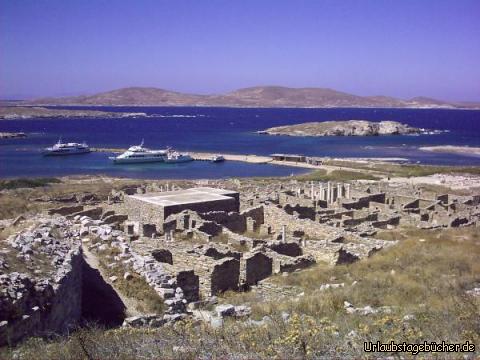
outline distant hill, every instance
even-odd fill
[[[428,108],[480,108],[480,103],[452,103],[424,97],[417,97],[409,100],[405,100],[383,96],[359,96],[325,88],[292,88],[277,86],[260,86],[241,89],[229,93],[216,95],[204,95],[180,93],[157,88],[137,87],[124,88],[88,96],[65,97],[59,98],[43,98],[26,101],[22,104],[31,105],[125,105],[137,106],[141,105],[160,106],[215,106],[238,107],[312,107],[316,108],[341,107]]]

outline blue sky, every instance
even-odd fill
[[[476,0],[311,0],[284,1],[280,0],[151,0],[0,0],[0,97],[9,98],[87,94],[129,86],[149,86],[194,93],[219,93],[256,85],[281,85],[295,87],[327,87],[360,95],[385,95],[406,98],[422,95],[449,100],[480,100],[480,1]]]

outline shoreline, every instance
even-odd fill
[[[433,146],[419,147],[418,149],[422,151],[442,153],[461,154],[459,155],[479,157],[480,155],[480,147],[461,146],[447,145],[440,145],[438,146]]]
[[[272,157],[252,154],[234,154],[205,152],[193,152],[177,150],[181,152],[187,152],[193,157],[195,161],[209,161],[215,155],[222,155],[226,161],[237,161],[256,164],[270,164],[284,166],[297,167],[314,170],[324,169],[328,172],[335,170],[348,170],[360,172],[365,170],[354,169],[347,166],[320,165],[316,165],[300,162],[274,160]],[[381,164],[382,163],[395,164],[400,161],[409,161],[405,158],[341,158],[319,157],[322,162],[331,160],[338,161],[344,161],[357,162],[362,164],[369,163]],[[103,152],[120,153],[125,151],[128,149],[116,148],[92,148],[91,150],[95,152]]]

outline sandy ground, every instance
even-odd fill
[[[470,175],[459,175],[437,174],[432,175],[408,178],[403,177],[393,178],[390,179],[389,183],[401,183],[418,184],[439,185],[449,187],[453,189],[464,189],[466,190],[474,188],[480,188],[480,176]]]
[[[471,156],[480,156],[480,147],[458,146],[446,145],[441,145],[443,146],[420,147],[419,150],[426,151],[437,152],[448,153],[452,153]]]

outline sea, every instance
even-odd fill
[[[469,166],[480,166],[480,157],[469,154],[463,155],[421,151],[419,147],[443,145],[480,147],[480,111],[473,110],[421,109],[373,109],[339,108],[318,109],[304,108],[221,108],[198,107],[54,107],[66,109],[86,109],[116,112],[146,113],[148,117],[124,118],[54,118],[0,120],[0,132],[25,132],[29,137],[22,139],[0,139],[0,178],[27,177],[47,177],[73,175],[105,175],[119,177],[155,179],[217,179],[221,178],[287,176],[304,173],[309,171],[301,168],[267,164],[255,164],[233,161],[214,163],[201,161],[179,164],[143,164],[115,165],[107,158],[115,154],[106,152],[95,152],[81,155],[58,157],[44,157],[41,153],[42,148],[53,145],[60,138],[66,142],[87,142],[89,146],[99,148],[124,148],[144,142],[145,146],[154,149],[162,149],[168,146],[181,151],[211,152],[221,154],[245,154],[268,155],[274,153],[303,154],[311,156],[339,158],[401,158],[403,162],[423,164]],[[260,135],[255,132],[271,127],[307,122],[351,119],[376,121],[395,120],[416,127],[442,131],[436,134],[360,137],[300,137]]]

